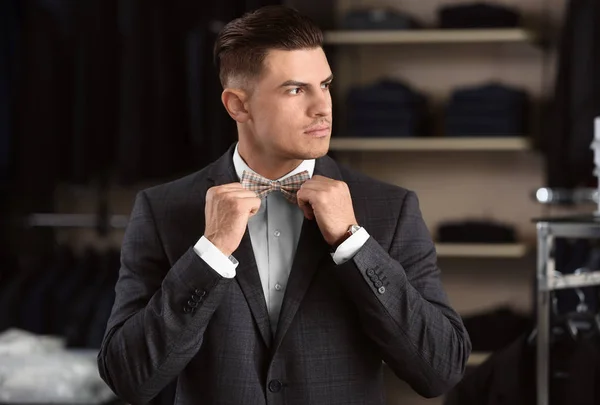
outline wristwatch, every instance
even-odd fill
[[[340,241],[337,242],[332,248],[333,251],[337,250],[338,247],[345,241],[355,233],[362,228],[357,224],[352,224],[354,225],[350,225],[348,229]]]

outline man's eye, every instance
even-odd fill
[[[290,90],[290,93],[294,95],[299,93],[301,90],[301,88],[297,87],[298,88],[294,88]]]
[[[329,83],[325,83],[323,84],[323,88],[328,89],[330,88],[332,83],[330,81]]]

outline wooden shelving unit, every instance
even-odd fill
[[[530,43],[535,42],[537,38],[533,31],[521,28],[507,29],[467,29],[457,30],[453,29],[411,30],[345,30],[325,31],[324,36],[324,42],[328,45],[352,45],[367,44],[371,45],[382,44],[442,44],[453,43],[457,44],[466,43]]]
[[[487,360],[487,358],[493,353],[487,352],[472,352],[470,357],[469,357],[467,365],[473,367],[479,366],[481,364]]]
[[[531,149],[529,140],[525,137],[454,137],[420,138],[367,138],[335,137],[331,139],[330,148],[333,151],[526,151]]]
[[[468,360],[467,365],[471,367],[475,367],[478,366],[487,360],[487,358],[493,353],[489,352],[472,352]],[[383,361],[384,367],[388,365],[384,362]]]
[[[465,244],[443,243],[437,243],[436,246],[437,253],[439,257],[454,257],[458,258],[462,257],[467,258],[521,258],[527,255],[529,250],[527,245],[523,244]]]

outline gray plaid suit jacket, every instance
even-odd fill
[[[353,259],[336,266],[315,221],[305,220],[281,311],[277,333],[272,337],[266,305],[248,231],[234,255],[240,261],[235,279],[223,278],[194,253],[193,246],[204,231],[205,194],[210,187],[237,181],[232,159],[233,146],[223,157],[201,171],[178,180],[141,191],[136,198],[122,245],[122,257],[115,302],[98,359],[100,375],[119,397],[133,404],[147,403],[172,382],[176,380],[175,404],[224,405],[261,404],[314,405],[385,404],[382,361],[422,396],[433,397],[445,393],[462,378],[472,346],[459,316],[450,306],[440,281],[434,244],[425,225],[414,193],[373,179],[343,167],[327,156],[317,159],[315,173],[348,183],[357,219],[371,236]]]

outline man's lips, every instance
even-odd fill
[[[327,125],[319,125],[314,127],[313,127],[306,130],[305,133],[310,134],[316,134],[324,132],[329,130],[331,126]]]

